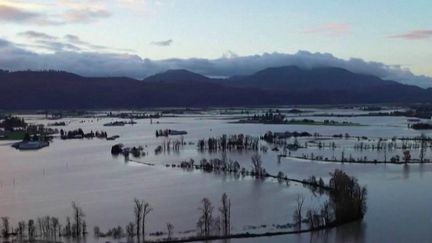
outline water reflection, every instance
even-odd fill
[[[425,168],[423,163],[422,162],[419,166],[419,173],[420,177],[423,177],[424,172]]]
[[[406,164],[404,164],[403,167],[403,173],[404,179],[409,179],[410,173],[410,165]]]
[[[137,196],[149,199],[156,209],[150,224],[151,231],[163,229],[169,220],[180,230],[189,230],[195,226],[198,203],[203,196],[210,197],[216,206],[222,193],[227,192],[233,199],[233,219],[237,228],[251,224],[282,224],[291,218],[292,206],[297,194],[307,194],[309,199],[312,195],[304,188],[294,183],[289,187],[270,180],[265,182],[221,174],[204,174],[198,171],[192,172],[165,168],[165,164],[177,163],[183,160],[220,157],[220,154],[198,153],[195,145],[187,146],[179,153],[168,153],[156,156],[152,151],[164,141],[153,138],[155,129],[172,128],[191,131],[185,138],[189,143],[210,136],[238,133],[261,135],[268,131],[306,131],[324,134],[335,134],[348,132],[353,135],[384,136],[413,136],[415,132],[406,128],[394,127],[379,127],[373,124],[379,119],[360,117],[352,120],[371,125],[353,128],[347,127],[261,125],[238,125],[210,119],[204,121],[187,118],[166,118],[159,124],[148,125],[148,121],[139,121],[136,126],[107,128],[108,133],[121,135],[120,142],[128,146],[144,145],[149,154],[140,159],[144,162],[155,163],[154,167],[136,166],[135,161],[125,165],[122,157],[112,157],[109,152],[113,142],[98,140],[72,141],[55,140],[50,147],[40,151],[22,153],[10,148],[10,143],[0,143],[0,186],[2,193],[0,200],[0,213],[15,219],[33,218],[47,214],[63,217],[69,214],[70,202],[76,200],[84,205],[90,227],[96,225],[106,229],[118,224],[124,225],[131,220],[131,200]],[[222,240],[218,242],[366,242],[366,231],[368,241],[380,242],[383,232],[395,232],[386,239],[392,242],[399,241],[401,235],[410,235],[410,239],[416,239],[420,242],[427,242],[432,236],[429,229],[432,216],[429,203],[432,199],[428,194],[432,180],[432,164],[408,165],[367,165],[323,163],[285,159],[277,160],[276,154],[270,151],[263,155],[264,166],[270,173],[275,174],[281,171],[293,178],[303,179],[313,175],[326,179],[330,171],[340,168],[357,177],[361,183],[367,184],[369,192],[369,210],[364,223],[353,223],[332,230],[309,234],[238,240]],[[250,168],[250,154],[243,152],[229,152],[226,157],[239,161],[243,167]],[[97,130],[104,121],[98,123],[71,123],[68,129],[84,128],[88,130]],[[398,124],[405,122],[405,118],[385,118],[379,123]],[[419,223],[409,225],[392,221],[402,219]],[[329,150],[328,157],[339,157],[341,153]],[[95,242],[91,237],[88,242]]]
[[[365,242],[366,223],[362,221],[360,222],[355,222],[339,227],[336,228],[336,242],[355,242],[360,243]]]
[[[361,243],[365,242],[366,223],[362,222],[354,222],[341,226],[340,226],[330,230],[326,230],[311,232],[310,235],[309,242],[335,243],[333,242],[339,243],[352,242]]]

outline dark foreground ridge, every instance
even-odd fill
[[[14,72],[0,71],[0,109],[8,110],[19,109],[77,109],[122,108],[173,107],[241,106],[282,105],[311,104],[336,104],[432,102],[432,89],[425,89],[415,86],[406,85],[392,81],[383,80],[374,76],[353,73],[343,69],[330,67],[309,69],[302,69],[292,66],[269,68],[248,76],[224,79],[213,79],[184,70],[172,70],[140,80],[122,77],[84,77],[70,73],[58,71],[24,71]]]

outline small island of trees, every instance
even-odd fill
[[[234,123],[249,123],[272,124],[277,124],[300,125],[313,125],[334,126],[358,126],[361,124],[344,121],[340,121],[330,120],[327,119],[323,121],[318,121],[310,119],[289,119],[283,114],[278,110],[274,111],[270,109],[266,113],[262,114],[255,114],[246,118],[247,119],[241,119]]]

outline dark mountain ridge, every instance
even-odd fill
[[[203,75],[202,75],[182,69],[178,69],[176,70],[170,70],[150,76],[144,79],[143,81],[146,82],[161,82],[172,83],[193,82],[206,82],[211,81],[211,79]]]
[[[350,72],[344,69],[332,67],[327,67],[308,69],[302,69],[296,66],[285,66],[281,67],[268,68],[245,77],[238,78],[231,83],[232,85],[239,86],[256,87],[264,89],[274,89],[278,90],[282,89],[297,90],[301,91],[317,89],[323,90],[346,89],[358,89],[367,88],[373,86],[378,86],[396,84],[400,84],[394,81],[386,81],[371,75],[358,74]]]
[[[57,71],[30,71],[10,72],[0,71],[0,109],[8,110],[17,109],[86,109],[119,108],[172,107],[242,106],[319,104],[395,103],[432,102],[432,89],[423,89],[416,86],[411,86],[392,81],[387,81],[370,75],[356,74],[343,69],[329,67],[325,68],[303,69],[292,66],[269,68],[247,76],[240,76],[229,79],[213,79],[185,70],[172,70],[151,76],[141,81],[135,79],[123,77],[85,77],[70,73]]]

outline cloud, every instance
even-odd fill
[[[108,11],[104,9],[82,8],[72,8],[62,9],[60,12],[53,7],[44,9],[39,11],[29,10],[27,8],[15,6],[3,5],[2,6],[0,2],[0,22],[5,22],[19,24],[46,25],[50,25],[52,26],[61,25],[83,23],[92,23],[97,21],[101,19],[109,18],[112,14]]]
[[[58,38],[56,37],[45,33],[34,31],[28,31],[24,32],[18,33],[19,36],[25,37],[29,39],[37,39],[54,40]]]
[[[26,38],[26,44],[14,44],[18,47],[31,49],[38,50],[45,50],[53,52],[66,51],[75,51],[79,52],[88,51],[121,52],[125,52],[134,53],[135,51],[131,49],[127,49],[117,48],[106,46],[94,44],[83,40],[77,35],[68,34],[62,37],[61,38],[50,34],[29,30],[30,31],[21,32],[16,35]]]
[[[417,30],[404,33],[400,34],[394,35],[389,36],[389,38],[396,38],[408,40],[419,40],[428,39],[432,39],[432,29],[426,29],[424,30]]]
[[[57,52],[64,51],[81,51],[81,48],[75,45],[58,41],[44,40],[37,40],[36,43],[41,48],[47,49],[48,50]]]
[[[106,46],[93,44],[89,42],[85,41],[84,41],[79,37],[75,35],[69,34],[68,34],[64,36],[64,39],[69,43],[80,46],[87,49],[91,50],[106,51],[125,52],[130,52],[134,53],[135,51],[136,50],[129,49],[117,48]]]
[[[90,49],[100,49],[98,50],[110,49],[110,48],[105,46],[92,44],[88,42],[81,40],[78,36],[70,34],[68,34],[64,36],[64,39],[68,42],[76,45],[80,45]]]
[[[170,46],[173,42],[173,40],[171,39],[167,39],[169,40],[157,41],[152,42],[149,44],[163,47]]]
[[[19,24],[47,25],[61,25],[66,24],[62,16],[42,14],[38,12],[27,10],[23,8],[14,7],[12,6],[0,5],[0,22],[3,22]]]
[[[95,10],[87,8],[85,9],[69,10],[65,13],[63,17],[66,22],[69,23],[90,23],[96,21],[100,19],[107,18],[111,16],[111,13],[105,10],[101,9]]]
[[[40,15],[36,13],[24,10],[14,7],[2,5],[0,5],[0,21],[3,22],[10,22],[23,23],[30,22],[36,20],[41,17],[40,16]]]
[[[309,34],[319,34],[329,36],[341,36],[350,33],[351,29],[351,26],[347,24],[339,23],[327,23],[329,24],[320,25],[316,27],[310,28],[303,31],[302,32],[302,33]]]
[[[392,66],[377,62],[368,62],[357,58],[341,59],[327,53],[313,53],[305,51],[300,51],[294,54],[276,53],[266,53],[259,55],[244,56],[230,55],[215,59],[194,58],[182,59],[177,58],[161,60],[152,60],[135,55],[96,51],[71,51],[69,47],[60,47],[61,51],[50,53],[38,53],[30,51],[4,39],[0,39],[0,69],[15,70],[30,70],[50,69],[63,70],[86,76],[126,76],[136,78],[143,78],[153,74],[171,69],[187,69],[204,75],[222,77],[251,74],[260,70],[271,67],[294,65],[307,69],[317,67],[340,67],[356,73],[370,74],[386,79],[398,81],[402,83],[417,85],[423,87],[432,87],[432,77],[414,75],[410,70],[397,66]],[[51,46],[56,47],[54,43],[44,43]]]

